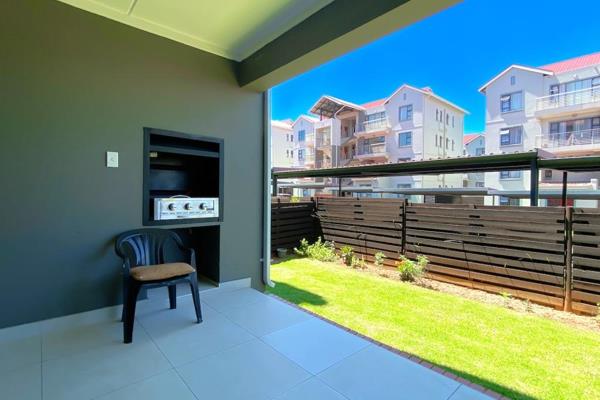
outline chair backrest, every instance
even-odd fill
[[[128,231],[121,234],[116,238],[115,249],[117,255],[123,259],[123,266],[127,269],[138,266],[161,264],[165,262],[165,246],[174,241],[177,246],[183,247],[183,244],[179,236],[175,232],[165,229],[145,228]]]

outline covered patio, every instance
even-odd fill
[[[417,359],[409,359],[277,299],[240,284],[218,289],[205,286],[201,294],[204,319],[203,324],[195,324],[192,300],[189,294],[180,296],[177,310],[169,310],[164,291],[150,292],[148,300],[140,301],[133,344],[124,346],[121,339],[120,306],[52,319],[0,330],[0,383],[3,398],[60,400],[81,399],[224,399],[348,400],[371,399],[483,400],[490,397],[472,388],[462,379],[458,381],[427,364],[420,365]]]

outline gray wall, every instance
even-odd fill
[[[260,289],[262,135],[263,95],[239,88],[235,78],[233,62],[65,5],[54,0],[10,0],[0,2],[0,305],[0,327],[93,309],[120,302],[120,262],[113,253],[113,238],[119,232],[140,227],[142,218],[142,127],[147,126],[225,138],[225,220],[221,228],[221,281],[250,277]],[[120,169],[107,169],[104,165],[105,150],[119,151]]]

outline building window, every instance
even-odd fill
[[[438,136],[436,133],[435,138],[435,146],[438,147]]]
[[[517,145],[522,143],[522,126],[513,127],[500,130],[500,145],[502,146]]]
[[[402,147],[407,146],[411,146],[412,144],[412,132],[408,131],[410,132],[405,132],[399,133],[399,139],[398,137],[399,146]]]
[[[289,150],[286,150],[286,157],[290,158],[289,157]]]
[[[521,171],[500,171],[500,179],[520,179],[521,177]]]
[[[412,105],[408,105],[400,107],[399,112],[399,117],[400,121],[407,121],[412,120],[413,116],[413,109]]]
[[[485,148],[481,147],[475,149],[475,155],[478,156],[483,155],[485,152]]]
[[[436,109],[436,121],[439,121],[439,111],[440,110]]]
[[[447,150],[448,148],[449,150],[449,138],[446,138],[445,146]]]
[[[304,142],[305,140],[305,130],[300,130],[298,133],[298,141],[300,142]]]
[[[449,124],[450,117],[449,114],[446,114],[446,125],[450,125]]]
[[[454,152],[455,148],[455,142],[453,138],[452,143],[452,149]]]
[[[514,86],[516,82],[516,78],[515,76],[511,76],[510,79],[510,84]]]
[[[406,100],[407,98],[407,94],[405,93],[403,93],[403,100]]]
[[[509,112],[518,111],[523,109],[522,92],[516,92],[514,93],[502,95],[500,99],[501,107],[501,112],[504,113]]]
[[[290,141],[293,142],[294,140],[294,136],[292,133],[290,136]]]
[[[455,118],[456,117],[452,116],[452,126],[454,129],[455,125]]]
[[[286,142],[289,142],[289,134],[286,134]]]
[[[500,205],[508,205],[510,204],[510,200],[509,198],[504,196],[500,196],[500,197],[499,201]]]
[[[294,156],[294,152],[292,149],[290,152],[290,157],[293,158]]]
[[[479,182],[475,182],[475,187],[482,188],[484,187],[484,182],[478,181]]]
[[[304,149],[299,149],[298,152],[298,159],[300,160],[304,160]]]
[[[545,170],[544,173],[544,177],[550,179],[551,179],[553,175],[553,171],[551,170]]]

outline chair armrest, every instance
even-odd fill
[[[195,270],[196,268],[196,261],[195,250],[192,248],[187,247],[183,245],[184,244],[178,241],[175,241],[177,244],[180,250],[187,253],[189,256],[189,263]]]

